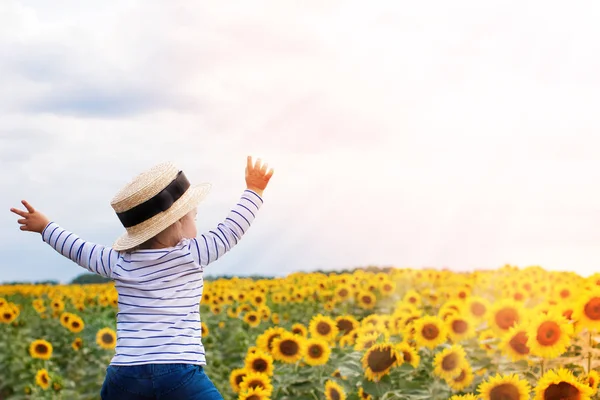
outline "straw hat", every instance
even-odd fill
[[[139,175],[118,192],[112,200],[111,205],[126,229],[126,233],[117,239],[112,248],[118,251],[128,250],[145,242],[164,230],[191,211],[204,199],[211,189],[211,184],[207,183],[191,186],[185,175],[170,162],[162,163]]]

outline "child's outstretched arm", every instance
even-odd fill
[[[261,165],[260,157],[254,165],[251,156],[248,156],[245,177],[247,187],[238,202],[229,213],[223,222],[219,223],[216,228],[200,235],[190,243],[190,249],[194,257],[201,266],[205,266],[217,260],[237,244],[243,235],[247,232],[263,203],[263,192],[273,175],[274,169],[267,170],[268,164]]]
[[[119,253],[109,248],[84,241],[74,234],[65,230],[55,223],[50,221],[46,216],[32,207],[27,201],[23,200],[22,203],[25,207],[27,211],[11,208],[12,212],[22,217],[17,222],[21,224],[20,229],[24,231],[36,232],[41,234],[43,241],[52,246],[57,252],[70,259],[91,272],[112,279],[111,273],[112,267],[117,261],[119,257]]]

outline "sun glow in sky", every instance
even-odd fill
[[[53,279],[68,281],[84,270],[55,253],[35,235],[21,233],[9,209],[25,198],[59,224],[90,241],[109,245],[123,231],[108,201],[132,176],[161,161],[173,160],[193,182],[211,181],[214,189],[199,209],[198,226],[203,233],[222,221],[243,192],[246,155],[264,158],[275,170],[263,207],[248,234],[233,251],[211,266],[215,274],[284,274],[298,270],[349,268],[369,265],[463,269],[496,268],[506,263],[593,274],[600,257],[600,190],[600,128],[600,2],[518,2],[514,1],[392,2],[335,1],[329,2],[216,2],[190,3],[143,1],[81,3],[7,0],[0,3],[0,184],[2,188],[0,222],[0,281]]]

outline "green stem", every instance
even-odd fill
[[[591,370],[591,361],[592,355],[591,350],[588,354],[588,360],[587,371],[588,375]],[[589,345],[591,348],[592,344],[592,335],[591,331],[588,331],[588,335]]]

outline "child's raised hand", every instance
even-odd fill
[[[272,168],[267,172],[268,163],[261,166],[261,160],[259,157],[254,165],[253,164],[251,155],[247,157],[246,178],[247,188],[256,191],[260,196],[266,187],[272,175],[273,175],[274,169]]]
[[[10,211],[24,218],[18,219],[17,222],[21,224],[20,229],[23,231],[28,231],[40,233],[45,229],[49,222],[48,218],[40,212],[35,210],[27,201],[23,200],[22,199],[22,203],[28,211],[23,211],[15,208],[11,208]]]

